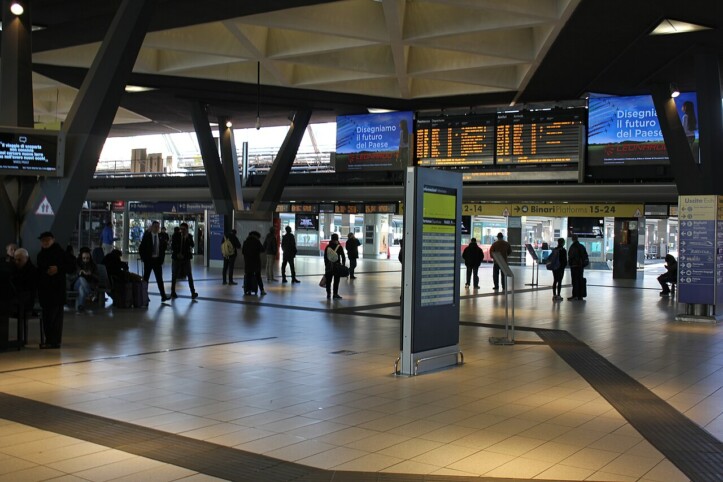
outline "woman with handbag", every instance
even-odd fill
[[[332,280],[333,282],[333,299],[343,299],[338,293],[338,289],[340,280],[340,268],[345,266],[345,258],[344,251],[339,242],[339,237],[337,233],[333,233],[331,237],[329,244],[325,250],[324,257],[327,299],[332,299]]]

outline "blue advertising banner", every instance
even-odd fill
[[[413,123],[413,112],[390,112],[388,113],[337,117],[336,171],[401,170],[408,166],[410,161],[410,146]]]
[[[716,230],[717,196],[679,196],[679,263],[678,268],[679,284],[679,302],[694,304],[715,304],[716,271]]]
[[[209,260],[223,260],[223,256],[221,250],[221,245],[224,239],[225,232],[224,227],[224,217],[218,214],[209,212],[208,216],[209,232]]]
[[[588,152],[588,162],[590,166],[608,166],[653,165],[668,164],[669,160],[658,118],[651,95],[621,97],[607,96],[594,96],[589,99]],[[694,153],[697,153],[697,98],[695,93],[682,93],[675,100],[681,121]]]

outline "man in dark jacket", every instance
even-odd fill
[[[567,258],[567,252],[564,247],[565,243],[565,238],[559,238],[557,247],[553,249],[553,253],[550,254],[550,257],[557,256],[557,268],[552,269],[553,275],[553,283],[552,290],[553,294],[552,299],[554,301],[560,301],[563,299],[561,295],[561,288],[565,269],[568,263]]]
[[[74,270],[73,262],[62,248],[56,242],[52,232],[43,232],[39,237],[41,250],[37,256],[38,280],[38,291],[39,301],[42,308],[42,323],[46,342],[40,345],[40,349],[55,348],[60,348],[62,341],[64,307],[66,300],[66,275]]]
[[[264,247],[260,240],[260,233],[252,230],[244,242],[242,248],[242,254],[244,258],[244,262],[245,278],[247,279],[253,276],[256,280],[261,295],[266,295],[261,274],[261,255],[264,251]],[[244,282],[244,294],[248,295],[255,291]]]
[[[162,265],[163,265],[167,248],[167,243],[161,235],[160,230],[160,223],[157,221],[153,221],[150,228],[144,234],[139,246],[139,255],[143,263],[143,280],[148,282],[152,271],[158,286],[162,302],[170,299],[166,294],[163,279]]]
[[[32,312],[37,293],[38,273],[37,269],[31,261],[27,250],[23,248],[17,248],[14,253],[14,262],[15,266],[12,272],[12,281],[16,291],[18,299],[18,306],[22,307],[25,313]]]
[[[300,283],[296,276],[294,261],[297,251],[296,242],[290,226],[286,226],[285,228],[286,234],[282,237],[281,244],[283,253],[281,269],[282,275],[282,282],[285,283],[288,281],[286,275],[286,265],[289,265],[291,273],[292,283]]]
[[[273,270],[278,249],[277,240],[274,227],[271,227],[268,234],[266,236],[263,245],[266,256],[266,273],[267,281],[277,281],[274,277],[274,270]]]
[[[666,264],[665,267],[667,272],[657,277],[662,289],[659,296],[670,296],[671,290],[668,283],[673,284],[677,282],[677,277],[678,265],[677,261],[673,255],[667,254],[665,257]]]
[[[469,245],[464,250],[462,256],[465,262],[466,270],[466,281],[465,288],[469,288],[472,275],[473,275],[474,285],[474,289],[479,289],[479,278],[478,271],[483,259],[484,255],[482,250],[477,243],[475,238],[471,238]]]
[[[578,240],[578,236],[573,234],[572,239],[573,241],[568,250],[568,265],[570,266],[572,287],[572,296],[567,299],[570,301],[584,299],[584,269],[589,262],[588,255],[586,249]]]
[[[199,294],[195,291],[193,279],[191,262],[193,255],[192,249],[194,246],[193,236],[189,233],[188,224],[184,222],[180,224],[179,232],[175,232],[171,238],[172,258],[173,262],[172,275],[171,298],[178,298],[175,288],[177,279],[187,276],[192,299],[196,299]]]
[[[224,257],[222,272],[223,284],[226,285],[228,280],[228,285],[238,285],[233,279],[234,268],[239,249],[241,248],[241,243],[237,236],[237,231],[233,229],[226,234],[223,243],[227,238],[233,247],[233,254]]]
[[[511,246],[508,242],[504,240],[504,236],[501,232],[497,234],[497,240],[491,246],[489,250],[491,256],[496,252],[500,254],[506,262],[509,255],[512,254]],[[500,268],[496,261],[493,266],[493,290],[497,291],[499,288]],[[502,289],[506,290],[506,276],[502,272],[501,279]]]
[[[354,271],[357,265],[357,260],[359,256],[358,251],[360,244],[359,240],[354,237],[354,232],[348,233],[348,238],[346,244],[347,255],[349,259],[349,265],[350,279],[355,279]]]

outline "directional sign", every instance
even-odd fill
[[[35,213],[37,215],[49,216],[53,216],[54,212],[50,203],[46,195],[41,202],[38,208]]]
[[[536,216],[559,217],[625,217],[629,218],[636,217],[641,217],[645,206],[641,204],[581,204],[559,203],[554,204],[538,203],[519,204],[475,203],[465,203],[462,208],[462,215],[510,216]]]

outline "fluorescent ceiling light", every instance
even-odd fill
[[[367,108],[367,110],[369,113],[376,114],[382,113],[397,112],[394,110],[379,108],[375,108],[369,107],[371,108]]]
[[[685,33],[711,29],[707,27],[691,23],[670,19],[663,19],[659,25],[649,34],[652,35],[663,35]]]
[[[126,92],[131,93],[136,93],[149,91],[156,90],[155,88],[141,86],[131,85],[126,85],[125,90]]]

